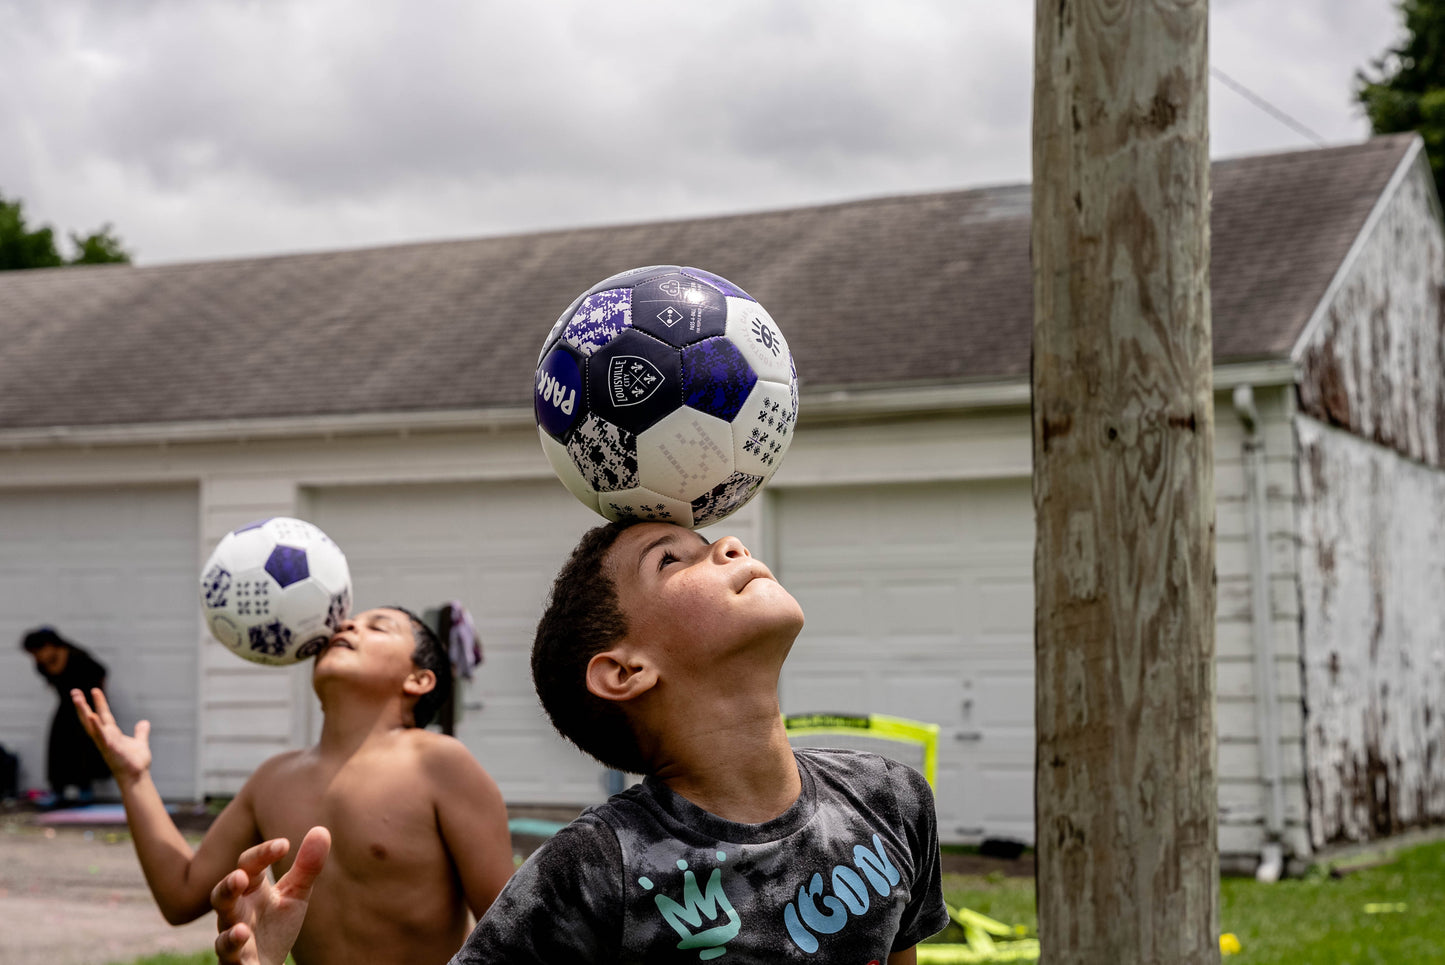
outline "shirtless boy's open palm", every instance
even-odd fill
[[[221,880],[212,891],[211,902],[217,913],[219,934],[215,946],[219,961],[239,965],[262,965],[283,962],[301,928],[315,881],[323,869],[331,845],[330,834],[323,828],[315,828],[307,833],[288,872],[273,885],[266,876],[267,869],[289,851],[289,842],[284,839],[273,839],[247,850],[240,856],[236,870]]]

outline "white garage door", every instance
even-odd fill
[[[520,804],[581,804],[605,798],[604,769],[556,736],[534,695],[528,658],[535,628],[553,578],[582,533],[603,520],[583,507],[552,479],[533,482],[430,484],[322,488],[309,492],[309,517],[342,547],[350,564],[358,609],[393,603],[419,612],[452,599],[459,600],[470,610],[483,642],[485,661],[466,691],[466,709],[457,733],[497,781],[508,802]]]
[[[941,724],[937,792],[941,838],[954,842],[1001,836],[1032,842],[1033,690],[1032,504],[1028,479],[964,483],[782,489],[775,494],[778,567],[782,581],[803,605],[807,624],[785,667],[781,697],[787,713],[831,712],[884,713]]]
[[[199,623],[195,588],[198,568],[198,499],[195,487],[0,491],[0,742],[20,750],[24,786],[44,787],[46,736],[56,699],[17,644],[25,629],[46,623],[94,654],[109,670],[107,689],[119,719],[128,731],[138,718],[152,721],[153,776],[162,794],[170,799],[198,797],[195,731]]]

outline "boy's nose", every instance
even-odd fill
[[[750,557],[750,553],[737,537],[729,536],[717,540],[713,545],[713,551],[716,558],[722,563],[732,559]]]

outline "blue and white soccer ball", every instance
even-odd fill
[[[289,517],[277,517],[242,526],[221,539],[201,572],[200,595],[203,614],[213,636],[234,653],[253,662],[270,665],[287,665],[315,656],[349,612],[351,604],[351,580],[347,562],[340,548],[314,524]]]
[[[667,521],[691,528],[714,524],[745,505],[775,473],[790,444],[798,410],[796,372],[786,340],[768,312],[741,288],[715,274],[692,267],[650,266],[612,276],[583,293],[562,313],[544,343],[536,373],[535,412],[541,443],[553,470],[577,499],[606,518]]]

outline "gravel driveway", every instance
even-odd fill
[[[31,814],[0,815],[0,962],[10,965],[107,965],[165,951],[192,952],[210,948],[216,934],[213,915],[178,928],[166,924],[150,896],[128,836],[104,829],[44,828],[34,825]]]

